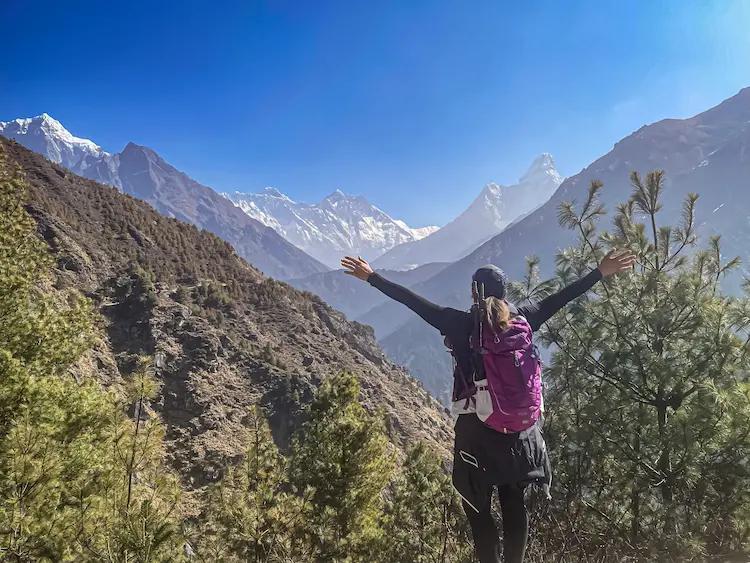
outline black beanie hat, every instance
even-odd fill
[[[505,299],[507,277],[505,273],[498,267],[490,264],[477,269],[472,278],[472,280],[484,285],[484,292],[486,296],[493,296],[501,299]]]

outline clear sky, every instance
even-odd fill
[[[0,121],[49,112],[75,134],[93,139],[107,150],[117,152],[130,140],[149,146],[196,179],[219,190],[257,191],[270,184],[302,201],[316,201],[337,188],[365,196],[386,211],[413,224],[444,223],[462,210],[487,182],[512,183],[538,152],[552,152],[563,175],[573,174],[610,149],[616,141],[643,125],[665,117],[686,117],[718,103],[750,83],[750,0],[534,1],[316,1],[130,0],[118,3],[84,0],[0,0],[3,43],[0,59]]]

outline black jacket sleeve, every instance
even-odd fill
[[[425,299],[404,287],[388,280],[376,273],[372,273],[369,277],[367,281],[373,286],[389,297],[405,305],[417,314],[428,323],[445,334],[450,323],[452,309],[437,305]]]
[[[527,319],[533,331],[537,330],[557,312],[572,300],[582,295],[602,279],[602,274],[597,267],[588,274],[541,301],[518,307],[519,312]]]

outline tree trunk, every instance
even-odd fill
[[[673,488],[671,468],[671,447],[667,433],[667,406],[666,401],[660,400],[657,406],[658,426],[661,446],[661,450],[658,462],[658,468],[662,478],[662,482],[660,488],[664,511],[663,534],[672,536],[675,532],[675,523],[673,499]]]
[[[640,502],[640,492],[638,476],[639,472],[637,461],[634,463],[633,474],[631,482],[631,511],[632,515],[631,530],[631,544],[635,546],[640,542],[641,525]],[[640,456],[641,443],[640,428],[640,412],[643,406],[639,406],[639,419],[636,425],[633,440],[633,449],[637,460]]]

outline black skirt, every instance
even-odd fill
[[[477,512],[483,511],[490,501],[492,487],[513,484],[524,486],[532,484],[542,487],[548,497],[552,476],[551,467],[545,444],[540,420],[528,429],[521,432],[504,434],[487,427],[475,414],[464,414],[459,416],[455,426],[455,442],[452,478],[454,486],[465,502]]]

